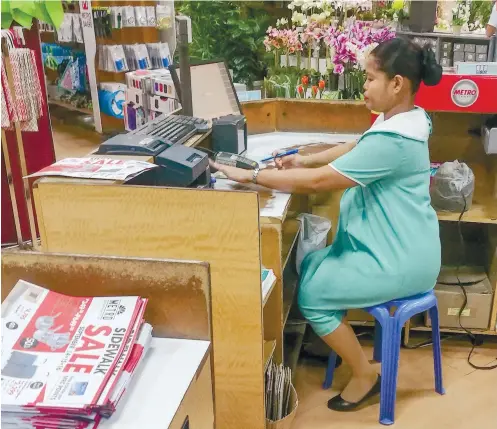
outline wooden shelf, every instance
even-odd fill
[[[48,102],[49,104],[57,106],[62,107],[69,110],[78,112],[89,115],[93,115],[93,111],[89,109],[83,108],[79,108],[70,104],[71,103],[66,103],[61,101],[55,100],[49,100]]]
[[[269,341],[264,341],[263,349],[264,367],[264,372],[265,372],[272,357],[274,353],[276,346],[276,340],[273,340]]]
[[[290,255],[298,237],[300,231],[301,225],[300,221],[296,219],[288,219],[283,223],[282,234],[282,259],[283,267],[282,265],[283,271],[290,259]]]
[[[471,333],[477,335],[497,335],[497,331],[491,330],[476,329],[472,328],[467,328]],[[463,334],[466,334],[466,331],[456,328],[440,328],[441,333]],[[431,327],[423,326],[410,326],[410,331],[427,332],[431,332]]]
[[[493,186],[495,179],[494,173],[484,165],[476,163],[470,163],[469,167],[473,170],[475,177],[475,189],[471,207],[462,217],[461,221],[464,222],[492,224],[497,224],[497,198],[493,196],[494,191]],[[437,212],[439,220],[446,221],[458,221],[460,213]]]
[[[265,296],[263,296],[263,307],[266,304],[270,296],[274,289],[275,284],[276,286],[277,279],[275,279],[267,292]]]
[[[285,325],[288,319],[293,302],[298,282],[298,276],[295,272],[295,275],[288,279],[284,279],[283,298],[283,326]]]

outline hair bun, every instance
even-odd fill
[[[424,84],[428,86],[433,86],[437,85],[440,81],[442,77],[443,71],[442,67],[437,63],[436,57],[430,45],[425,45],[422,49],[422,70],[421,77]]]

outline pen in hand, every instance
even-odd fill
[[[293,149],[285,152],[279,153],[277,155],[268,157],[261,160],[261,162],[267,162],[275,160],[277,158],[279,158],[290,155],[296,154],[300,151],[297,149]]]

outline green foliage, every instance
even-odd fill
[[[235,81],[251,86],[255,80],[263,79],[265,69],[264,62],[265,49],[263,43],[268,21],[267,15],[262,12],[251,12],[245,7],[245,2],[227,1],[187,1],[175,3],[178,12],[191,18],[193,42],[190,46],[190,54],[193,59],[203,60],[224,59],[233,71]]]
[[[1,2],[1,28],[9,28],[13,22],[25,28],[31,28],[33,18],[35,18],[52,25],[57,29],[60,27],[64,15],[61,0],[3,0]]]
[[[492,2],[487,0],[473,0],[470,5],[470,12],[469,23],[474,23],[479,20],[480,27],[484,28],[484,27],[489,21],[492,9]]]

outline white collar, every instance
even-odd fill
[[[373,133],[391,133],[415,140],[424,142],[427,141],[432,131],[432,126],[430,118],[424,110],[416,106],[413,110],[395,115],[386,121],[383,113],[379,116],[369,130],[364,133],[363,137],[368,134]]]

